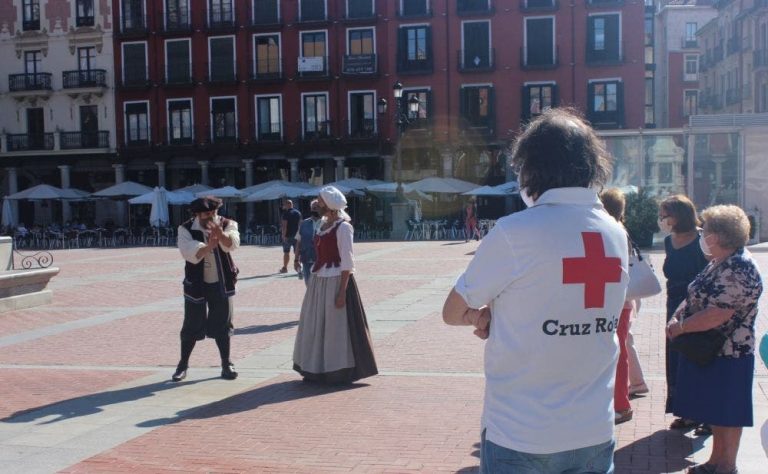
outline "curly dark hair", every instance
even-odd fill
[[[582,118],[578,111],[568,108],[554,108],[546,111],[530,123],[515,145],[512,160],[512,165],[518,175],[520,188],[527,188],[530,195],[536,197],[540,196],[549,189],[568,187],[585,187],[602,188],[612,172],[612,158],[605,148],[603,141],[598,137],[587,121]]]

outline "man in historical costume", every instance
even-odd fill
[[[314,237],[321,225],[319,201],[313,200],[310,205],[310,217],[303,220],[300,225],[296,235],[299,258],[302,270],[300,277],[304,279],[306,285],[308,286],[312,268],[316,260],[314,244]]]
[[[614,445],[614,383],[619,352],[615,332],[624,303],[628,279],[628,249],[626,233],[619,223],[605,212],[597,193],[610,175],[610,156],[591,127],[574,112],[553,108],[532,122],[518,140],[512,162],[518,174],[522,198],[529,208],[500,219],[478,247],[475,255],[447,298],[443,310],[443,320],[450,325],[474,325],[476,335],[487,340],[484,360],[486,385],[483,415],[481,421],[481,473],[520,472],[554,473],[575,472],[612,473]]]
[[[232,297],[235,293],[235,287],[238,270],[230,254],[239,247],[240,239],[237,222],[217,215],[222,200],[212,197],[203,197],[193,201],[189,207],[194,217],[178,227],[178,247],[185,260],[184,296],[185,300],[184,320],[180,335],[181,339],[181,359],[172,377],[172,381],[181,381],[186,377],[190,356],[197,341],[207,337],[215,339],[221,358],[222,371],[221,378],[234,381],[238,375],[230,358],[230,339],[233,333]]]
[[[353,228],[345,211],[347,198],[334,186],[327,186],[320,190],[318,201],[320,212],[323,216],[321,226],[315,238],[316,259],[302,305],[293,358],[295,370],[308,381],[324,383],[349,383],[378,373],[365,313],[353,274],[354,270],[353,253]]]

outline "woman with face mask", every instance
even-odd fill
[[[662,232],[669,233],[665,238],[664,243],[666,257],[663,266],[663,271],[667,281],[666,320],[670,320],[678,306],[685,300],[689,285],[708,262],[700,246],[698,228],[699,221],[694,204],[685,195],[673,195],[661,202],[659,209],[659,218],[658,225]],[[667,342],[666,355],[666,373],[667,389],[666,412],[670,413],[675,392],[679,353],[670,350]],[[697,421],[677,417],[670,426],[671,429],[687,429],[699,426]],[[700,434],[706,434],[709,429],[705,426],[698,430]]]

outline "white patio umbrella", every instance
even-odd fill
[[[89,195],[86,191],[70,188],[64,189],[45,184],[41,184],[26,189],[6,197],[9,199],[44,200],[48,199],[57,200],[61,199],[70,200],[74,200],[83,199]]]
[[[170,220],[169,216],[167,194],[166,190],[163,188],[155,187],[153,192],[154,196],[149,219],[150,224],[154,227],[161,227],[168,224]]]
[[[373,185],[385,183],[384,181],[378,180],[367,180],[359,178],[350,178],[346,179],[333,182],[328,185],[333,185],[341,190],[342,187],[351,189],[356,190],[363,190],[368,187]]]
[[[409,184],[411,188],[426,193],[437,193],[458,194],[466,192],[471,190],[477,188],[476,184],[454,178],[450,178],[430,177]]]
[[[292,186],[293,182],[288,184],[275,184],[250,194],[242,200],[248,202],[266,201],[285,198],[288,197],[301,197],[306,192],[313,188],[308,188],[301,186]]]
[[[153,191],[153,189],[147,186],[131,181],[125,181],[96,192],[91,195],[93,197],[99,197],[120,200],[142,195]]]
[[[194,195],[196,193],[213,189],[212,187],[206,185],[200,184],[195,184],[177,189],[172,192],[186,192]]]
[[[372,185],[365,188],[366,191],[376,194],[393,194],[397,192],[398,183],[388,182],[384,182],[378,184]],[[413,189],[411,185],[403,183],[403,190],[406,196],[413,197],[417,197],[424,200],[433,201],[432,197],[420,191]]]
[[[164,188],[160,188],[164,194],[169,205],[182,205],[191,203],[195,198],[194,194],[183,191],[169,191]],[[152,204],[154,199],[155,191],[154,191],[129,199],[128,202],[133,205],[140,204]]]
[[[519,192],[519,184],[515,181],[511,181],[509,182],[494,186],[482,186],[461,194],[465,195],[480,196],[504,196],[514,194]]]
[[[195,193],[196,197],[201,197],[212,196],[224,199],[239,199],[245,197],[246,193],[232,186],[223,186],[225,187],[211,189]]]
[[[3,200],[2,209],[2,220],[0,223],[6,228],[14,228],[18,226],[18,223],[16,217],[13,213],[12,207],[9,199],[6,196]]]

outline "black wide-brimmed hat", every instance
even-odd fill
[[[197,198],[190,203],[190,211],[195,214],[200,213],[213,211],[219,209],[222,205],[223,201],[221,199],[211,196],[207,196],[205,197]]]

